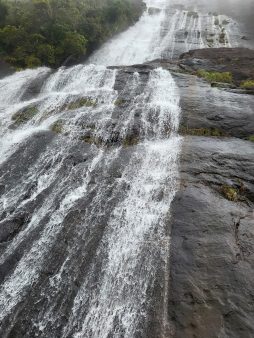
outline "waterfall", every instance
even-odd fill
[[[116,205],[110,216],[106,230],[96,255],[103,257],[103,267],[100,279],[92,294],[88,293],[92,286],[91,281],[94,277],[95,264],[89,271],[90,278],[86,280],[80,289],[75,299],[71,317],[64,336],[68,337],[74,325],[81,329],[74,337],[107,337],[113,332],[115,337],[134,337],[141,320],[145,320],[149,303],[148,291],[153,285],[158,263],[156,259],[162,260],[162,269],[166,267],[167,256],[166,255],[170,240],[169,233],[165,221],[168,216],[170,204],[174,196],[177,186],[177,157],[179,152],[180,140],[178,136],[173,133],[169,135],[163,131],[164,125],[168,123],[176,130],[179,116],[179,105],[177,89],[171,76],[167,71],[159,69],[152,72],[148,83],[140,102],[136,101],[137,105],[142,104],[143,108],[142,121],[144,136],[144,140],[138,144],[137,148],[123,174],[121,180],[128,183],[128,190],[124,199]],[[84,318],[83,323],[79,324],[79,318]],[[89,304],[87,309],[83,308],[83,304]]]
[[[169,224],[171,203],[177,190],[178,174],[177,162],[182,141],[177,133],[180,113],[178,89],[171,74],[160,68],[142,74],[135,71],[125,72],[120,69],[106,68],[110,65],[131,65],[162,57],[171,57],[193,44],[204,45],[202,38],[198,33],[204,19],[189,18],[186,11],[172,10],[167,0],[146,0],[147,10],[136,24],[104,45],[89,58],[88,63],[67,68],[63,67],[54,72],[47,68],[21,71],[0,80],[0,253],[0,308],[1,336],[33,337],[118,338],[147,337],[149,318],[157,318],[158,326],[162,336],[168,336],[167,296],[168,290],[170,234]],[[189,33],[181,47],[177,44],[176,35],[187,29]]]

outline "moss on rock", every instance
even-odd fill
[[[51,127],[51,131],[52,131],[57,134],[61,134],[63,132],[64,126],[63,121],[61,120],[59,120],[55,122]]]
[[[138,144],[139,140],[139,138],[137,136],[129,135],[123,140],[123,143],[122,143],[124,147],[133,146]]]
[[[195,128],[181,127],[180,130],[180,134],[183,135],[199,136],[214,137],[223,137],[228,136],[225,132],[217,128]]]
[[[240,85],[241,88],[248,89],[254,89],[254,80],[244,80],[246,81],[242,81]]]
[[[233,77],[232,73],[228,72],[222,72],[208,71],[201,69],[200,68],[197,72],[197,75],[202,78],[203,78],[209,82],[217,82],[228,83],[232,83],[233,81]]]
[[[32,105],[33,106],[29,106],[17,112],[12,116],[12,120],[15,122],[15,126],[18,126],[27,122],[33,118],[38,112],[38,108],[37,107]]]
[[[119,98],[115,100],[114,103],[115,106],[121,106],[125,104],[126,102],[124,99],[120,98]]]
[[[81,99],[71,102],[65,105],[64,109],[67,110],[73,110],[78,109],[84,107],[95,107],[97,104],[97,100],[90,98],[81,98]]]
[[[238,190],[232,186],[228,185],[227,186],[226,184],[221,187],[221,191],[224,197],[230,201],[234,201],[234,202],[238,200]]]
[[[80,137],[80,140],[84,142],[89,144],[93,144],[97,146],[99,146],[103,144],[103,140],[102,139],[95,136],[91,134],[85,134]]]

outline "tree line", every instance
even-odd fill
[[[57,67],[61,65],[70,57],[74,59],[87,56],[106,40],[115,34],[123,30],[131,24],[138,20],[143,10],[143,5],[141,0],[20,0],[0,0],[0,58],[17,68],[30,68],[44,65],[52,67]]]

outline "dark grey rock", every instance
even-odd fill
[[[179,87],[181,99],[181,103],[180,103],[182,111],[181,126],[187,128],[216,128],[228,135],[240,138],[247,138],[254,134],[254,113],[253,109],[254,105],[254,98],[252,95],[240,94],[211,87],[210,84],[203,80],[191,75],[185,74],[175,74],[175,80]]]
[[[230,138],[222,140],[215,138],[185,137],[180,161],[181,181],[181,187],[172,205],[171,227],[171,257],[170,294],[168,307],[171,324],[174,328],[173,337],[180,338],[200,337],[213,338],[218,337],[249,338],[253,337],[254,327],[253,319],[254,313],[253,301],[254,297],[253,285],[254,275],[253,237],[254,227],[253,201],[249,200],[247,195],[241,200],[235,202],[227,200],[221,192],[221,185],[226,184],[237,187],[241,185],[254,194],[254,145],[250,142]]]
[[[27,139],[0,168],[0,196],[22,183],[22,195],[13,208],[7,207],[0,219],[0,252],[5,253],[19,235],[27,229],[27,224],[45,202],[52,200],[39,222],[34,224],[28,233],[24,233],[0,266],[0,281],[7,280],[46,229],[51,217],[61,215],[61,203],[67,195],[86,180],[86,194],[65,211],[64,218],[51,225],[52,244],[42,242],[41,249],[48,244],[47,251],[39,265],[38,275],[25,291],[26,295],[5,318],[0,327],[0,336],[11,338],[42,337],[40,322],[49,308],[53,318],[47,319],[42,338],[61,338],[63,330],[71,316],[75,299],[84,282],[91,293],[99,291],[104,265],[107,260],[107,250],[97,250],[107,245],[103,240],[112,211],[128,194],[130,186],[123,173],[133,154],[137,149],[137,163],[143,149],[134,143],[140,141],[140,119],[141,107],[132,107],[133,96],[142,95],[152,69],[162,67],[171,71],[179,88],[182,113],[181,127],[197,130],[201,128],[220,130],[228,137],[208,137],[186,136],[183,140],[183,148],[179,166],[181,176],[180,187],[171,208],[167,231],[171,233],[170,256],[168,261],[170,269],[169,294],[165,297],[165,277],[161,268],[159,247],[154,249],[149,244],[142,249],[143,258],[153,250],[151,257],[154,263],[154,280],[147,290],[150,308],[146,317],[141,318],[134,338],[159,338],[163,337],[182,338],[253,338],[254,294],[253,290],[254,270],[254,143],[244,140],[254,133],[253,96],[238,94],[212,87],[208,83],[190,74],[192,62],[181,68],[178,61],[157,60],[143,65],[135,65],[131,67],[119,67],[114,88],[120,93],[108,120],[103,126],[103,134],[98,142],[93,140],[96,120],[82,119],[76,121],[76,126],[83,126],[81,134],[72,139],[69,147],[67,134],[55,134],[49,131],[36,134]],[[37,186],[39,177],[44,174],[51,175],[55,167],[54,180],[31,201],[29,200]],[[89,296],[84,304],[80,307],[77,315],[81,320],[77,327],[72,327],[69,337],[80,329],[90,301]],[[237,200],[229,201],[223,192],[223,185],[233,187],[237,192]],[[93,170],[89,171],[92,159],[103,148],[103,156]],[[139,84],[133,93],[130,83],[135,72],[139,72]],[[130,113],[134,114],[131,127],[123,132],[125,117]],[[34,180],[26,180],[28,172],[32,174],[35,163],[41,170]],[[43,82],[42,78],[27,95],[35,96]],[[165,304],[168,300],[168,319],[171,325],[165,328]],[[47,153],[48,149],[55,155],[47,163]],[[124,331],[116,319],[116,327],[124,337]],[[115,150],[119,151],[116,157],[111,156]]]

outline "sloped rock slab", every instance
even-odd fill
[[[224,184],[237,184],[237,181],[254,193],[254,148],[253,143],[232,138],[226,139],[205,138],[192,136],[185,138],[180,164],[180,169],[182,177],[181,187],[172,205],[171,262],[169,313],[171,324],[174,329],[173,337],[181,338],[200,337],[213,338],[218,337],[249,338],[253,337],[254,329],[254,291],[253,287],[254,273],[254,220],[253,203],[248,198],[235,202],[227,200],[219,188]]]

